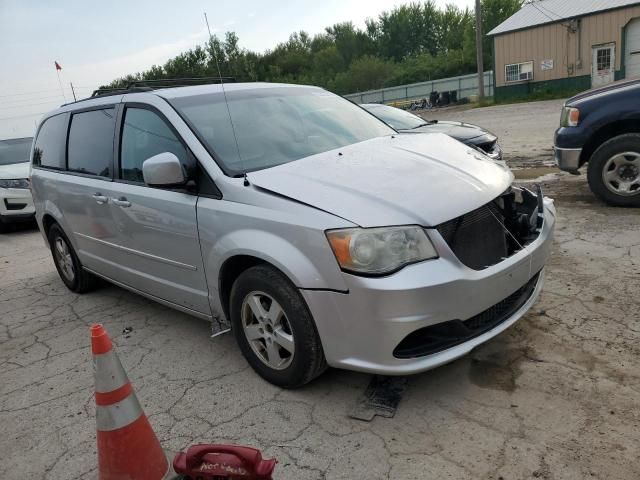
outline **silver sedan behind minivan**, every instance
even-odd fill
[[[63,283],[77,293],[89,291],[99,277],[177,309],[208,320],[230,325],[241,350],[252,367],[269,382],[286,387],[303,386],[330,366],[382,374],[408,374],[428,370],[463,355],[516,322],[533,305],[542,287],[544,266],[552,241],[555,213],[552,201],[537,192],[512,187],[513,176],[505,165],[442,134],[401,135],[359,107],[318,87],[252,83],[118,91],[66,105],[46,115],[39,126],[32,150],[32,190],[39,224]]]

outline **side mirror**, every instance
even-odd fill
[[[142,168],[143,178],[145,183],[150,186],[162,186],[166,187],[184,185],[186,180],[182,165],[175,154],[168,152],[164,152],[149,158],[143,162]]]

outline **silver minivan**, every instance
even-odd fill
[[[297,387],[310,381],[329,366],[388,375],[415,374],[451,361],[505,330],[527,312],[541,292],[544,266],[551,247],[555,217],[553,202],[537,191],[514,187],[508,167],[443,134],[400,134],[358,106],[321,88],[278,84],[233,84],[116,91],[64,106],[44,116],[32,146],[32,188],[37,220],[63,282],[75,293],[90,291],[98,277],[190,314],[230,327],[247,362],[266,380],[283,387]]]

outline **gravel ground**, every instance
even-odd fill
[[[306,387],[295,391],[282,390],[262,381],[247,365],[229,334],[211,340],[207,323],[166,308],[111,285],[85,295],[70,294],[59,279],[39,233],[27,228],[0,236],[0,422],[2,426],[0,478],[12,480],[96,478],[96,460],[93,384],[88,325],[101,321],[110,332],[139,397],[165,449],[176,451],[196,442],[232,442],[253,445],[279,460],[275,479],[401,479],[432,478],[513,480],[528,478],[559,479],[640,479],[640,319],[640,210],[609,208],[598,202],[588,190],[584,176],[550,174],[542,181],[544,192],[555,198],[559,216],[553,255],[548,264],[543,295],[531,311],[516,325],[465,357],[433,371],[408,378],[408,386],[394,418],[377,417],[368,424],[346,416],[372,377],[364,374],[331,370]],[[481,123],[498,132],[493,114]]]
[[[457,120],[482,126],[498,136],[506,158],[512,166],[531,165],[552,165],[553,134],[559,123],[560,113],[564,100],[550,100],[537,102],[502,105],[480,108],[472,108],[468,106],[445,108],[421,112],[420,115],[427,119],[450,120]]]

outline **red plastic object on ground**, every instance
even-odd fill
[[[173,460],[173,467],[176,473],[194,480],[234,480],[238,479],[249,480],[272,480],[272,473],[277,463],[276,459],[264,460],[259,450],[250,447],[229,445],[202,444],[189,447],[187,451],[178,453]]]

